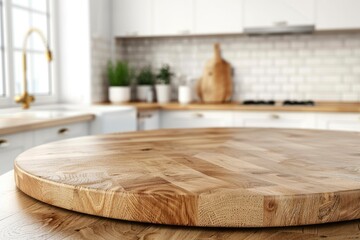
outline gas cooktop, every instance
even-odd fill
[[[315,104],[315,102],[311,100],[305,100],[300,101],[292,100],[284,100],[283,102],[279,102],[279,105],[288,106],[314,106]],[[278,105],[276,104],[278,103],[273,100],[246,100],[241,104],[246,105],[267,105],[271,106]]]

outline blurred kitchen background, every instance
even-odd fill
[[[360,131],[360,1],[354,0],[115,0],[0,0],[0,157],[0,173],[12,169],[15,157],[26,149],[45,143],[84,135],[169,128],[220,127],[262,127]],[[221,60],[216,60],[216,49],[220,49]]]

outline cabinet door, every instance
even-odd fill
[[[360,28],[360,0],[317,0],[316,15],[316,29],[321,30],[344,29],[355,29]]]
[[[291,113],[269,112],[237,112],[235,115],[235,126],[242,127],[252,127],[275,128],[305,128],[314,129],[316,126],[316,122],[315,115],[311,113]]]
[[[154,35],[185,35],[193,33],[194,11],[193,0],[154,0]]]
[[[17,156],[28,149],[32,146],[32,132],[25,132],[21,133],[8,135],[4,135],[0,136],[0,175],[9,171],[13,169],[14,161]]]
[[[152,34],[152,20],[153,22],[152,13],[152,4],[153,0],[114,0],[113,13],[113,31],[115,36],[123,37],[130,36],[147,36]]]
[[[196,128],[217,127],[233,127],[233,113],[229,111],[163,111],[161,118],[161,128]]]
[[[37,145],[44,144],[50,142],[62,140],[75,137],[85,136],[89,134],[89,124],[86,122],[82,123],[80,123],[65,125],[54,127],[42,129],[34,131],[34,144]]]
[[[136,109],[132,107],[125,106],[121,107],[106,107],[110,109],[97,114],[95,119],[91,123],[91,134],[103,134],[119,132],[125,132],[136,131],[137,128]]]
[[[211,34],[234,33],[241,33],[243,29],[242,27],[243,13],[243,1],[237,0],[195,0],[195,34]]]
[[[360,132],[360,114],[353,114],[344,113],[340,114],[319,114],[318,117],[317,121],[318,127],[319,129],[334,130],[349,131],[353,131]]]
[[[315,4],[314,0],[256,0],[244,0],[244,27],[248,28],[261,27],[267,27],[283,25],[290,25],[294,26],[299,25],[313,25],[315,22]]]
[[[138,111],[137,124],[137,129],[138,131],[149,130],[154,130],[159,129],[159,121],[160,123],[159,116],[159,111],[140,111],[139,113]]]

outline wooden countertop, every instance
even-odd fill
[[[245,111],[271,111],[310,112],[333,112],[352,113],[356,113],[360,112],[360,102],[317,102],[315,106],[283,106],[278,104],[274,106],[264,106],[244,105],[235,102],[231,103],[217,104],[213,104],[193,103],[186,105],[182,105],[178,103],[168,103],[166,104],[150,103],[132,102],[134,103],[119,104],[117,105],[124,105],[133,106],[140,110],[156,110],[160,109],[167,110],[221,110],[228,111],[226,110]],[[100,103],[100,105],[116,105],[118,104],[105,103]]]
[[[154,225],[150,224],[138,223],[104,218],[78,213],[55,207],[36,200],[26,195],[16,188],[14,180],[13,171],[0,176],[0,239],[34,239],[38,240],[49,239],[65,239],[69,240],[88,239],[104,239],[109,240],[116,239],[139,240],[137,239],[160,240],[201,240],[205,239],[210,240],[238,240],[242,239],[255,240],[273,239],[276,240],[305,240],[326,239],[339,240],[360,238],[360,221],[356,220],[337,223],[297,227],[269,228],[242,228],[238,229],[230,228],[201,228]]]
[[[35,112],[30,111],[28,112],[25,111],[21,112],[3,114],[0,114],[0,135],[17,133],[18,132],[29,131],[37,129],[51,127],[66,124],[70,124],[79,122],[90,121],[95,118],[95,114],[83,113],[65,112],[33,111]]]
[[[17,186],[25,193],[41,201],[67,209],[100,216],[134,221],[187,226],[236,227],[283,226],[302,225],[350,220],[360,218],[360,176],[359,172],[360,152],[359,147],[360,133],[306,130],[269,129],[215,128],[203,129],[163,130],[115,134],[85,137],[47,144],[28,150],[16,159],[15,168]]]

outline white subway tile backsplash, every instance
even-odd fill
[[[323,34],[288,36],[262,36],[258,37],[240,36],[235,36],[163,38],[144,38],[117,40],[116,47],[116,57],[126,59],[132,66],[139,67],[150,64],[155,68],[159,68],[164,62],[171,65],[178,76],[183,75],[193,78],[199,78],[207,61],[213,56],[213,43],[217,42],[221,44],[223,57],[234,67],[234,83],[235,87],[233,99],[270,99],[283,100],[288,98],[293,99],[302,99],[346,101],[358,101],[360,97],[360,33],[331,33]],[[105,41],[92,45],[97,49],[93,55],[97,60],[92,62],[96,70],[96,75],[101,76],[101,68],[107,56],[100,52],[108,49]],[[176,91],[176,83],[173,87]]]
[[[352,93],[343,93],[341,97],[341,100],[344,101],[358,101],[360,100],[359,95],[360,94]]]

